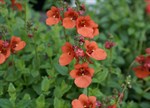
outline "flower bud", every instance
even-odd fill
[[[115,43],[114,42],[106,41],[105,44],[105,48],[107,49],[111,49],[114,45],[115,47]]]

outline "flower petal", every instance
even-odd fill
[[[95,96],[89,96],[89,101],[93,104],[93,106],[95,106],[96,105],[96,97]],[[94,107],[95,108],[95,107]]]
[[[50,25],[58,24],[59,23],[59,19],[57,18],[50,17],[46,19],[46,24],[52,26]]]
[[[106,59],[107,55],[107,53],[103,50],[99,48],[95,50],[91,55],[91,57],[97,60],[102,60]]]
[[[72,55],[67,54],[69,53],[64,53],[60,56],[59,60],[59,64],[62,66],[68,65],[73,59],[75,57]]]
[[[69,18],[64,18],[63,21],[63,26],[67,29],[71,29],[75,27],[75,20],[71,20],[71,18],[67,17]]]
[[[81,94],[78,99],[83,105],[88,102],[88,98],[85,94]]]
[[[93,36],[95,36],[99,34],[99,30],[97,28],[93,28],[94,32],[93,31]]]
[[[27,44],[23,41],[22,41],[20,42],[19,42],[15,48],[15,51],[18,51],[23,49],[26,45]]]
[[[90,76],[91,78],[94,74],[94,69],[93,68],[89,68],[88,70],[90,74]]]
[[[75,79],[75,81],[74,81],[77,87],[81,88],[85,88],[89,86],[92,80],[91,81],[91,77],[84,75],[85,76],[81,76]]]
[[[69,50],[72,50],[72,45],[68,42],[66,42],[65,45],[62,46],[62,49],[63,53],[67,53],[71,51]]]
[[[10,49],[7,49],[7,51],[5,56],[7,59],[10,55],[11,54]]]
[[[0,64],[4,63],[4,62],[6,59],[4,55],[2,54],[0,54]]]
[[[22,11],[22,4],[18,3],[15,3],[15,6],[19,9],[17,10]]]
[[[21,41],[20,37],[12,36],[11,38],[11,42],[17,41],[15,42],[17,42]]]
[[[77,31],[77,32],[83,36],[88,38],[92,38],[93,36],[93,29],[92,28],[84,27],[80,27],[82,28],[78,28]]]
[[[139,66],[132,69],[135,71],[135,75],[139,78],[144,78],[150,75],[150,72],[147,72],[149,71],[141,66]]]
[[[79,100],[76,99],[72,101],[72,108],[83,108],[83,106]]]
[[[77,76],[77,74],[78,70],[73,70],[70,72],[70,76],[73,78],[76,78]]]

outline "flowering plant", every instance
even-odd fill
[[[54,2],[50,0],[45,1],[44,9],[47,9],[42,13],[36,12],[31,8],[35,1],[4,0],[0,0],[0,97],[0,107],[5,108],[82,108],[149,108],[149,89],[150,62],[149,33],[149,13],[148,8],[149,4],[148,0],[143,1],[141,6],[141,1],[128,0],[130,1],[120,0],[113,1],[109,0],[103,1],[98,0],[94,6],[91,6],[77,0],[75,0],[75,6],[71,6],[69,3],[62,0],[58,0]],[[137,8],[140,4],[141,8]]]

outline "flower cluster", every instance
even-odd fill
[[[150,75],[150,48],[148,48],[144,51],[146,52],[146,56],[142,55],[138,55],[140,56],[136,57],[135,61],[139,64],[137,67],[133,68],[134,72],[135,70],[135,75],[139,78],[144,78]]]
[[[17,0],[11,0],[11,7],[13,10],[18,9],[16,10],[22,11],[22,4],[21,4],[17,2],[15,1]]]
[[[51,26],[60,22],[62,22],[62,26],[66,29],[71,29],[75,27],[77,31],[77,33],[81,36],[78,36],[76,40],[77,40],[78,44],[77,45],[73,45],[69,42],[66,42],[62,47],[62,54],[59,59],[59,62],[61,66],[64,66],[69,64],[74,59],[76,59],[75,69],[70,72],[70,76],[76,81],[74,81],[76,85],[77,86],[81,88],[85,88],[89,86],[91,82],[91,79],[94,73],[94,69],[90,68],[88,64],[89,63],[91,63],[90,58],[92,58],[96,60],[104,60],[107,56],[106,52],[102,49],[98,47],[98,44],[94,41],[89,41],[90,38],[91,40],[95,36],[99,34],[98,25],[89,17],[91,16],[83,16],[73,8],[68,8],[63,14],[63,16],[61,16],[61,9],[53,6],[49,11],[48,9],[47,15],[46,24]]]
[[[22,5],[21,3],[16,2],[16,0],[11,0],[11,4],[10,7],[14,10],[22,11],[23,10]],[[5,4],[6,2],[4,0],[0,0],[0,4]]]
[[[22,50],[26,45],[26,43],[19,38],[21,37],[12,36],[10,41],[8,41],[0,40],[0,64],[4,63],[8,57],[9,57],[11,53],[15,53],[20,50]]]
[[[84,5],[82,5],[80,6],[81,10],[78,11],[75,9],[68,7],[65,12],[65,9],[59,8],[52,6],[50,10],[47,11],[47,15],[46,24],[51,26],[59,23],[60,22],[65,29],[69,29],[76,28],[77,35],[74,40],[75,42],[75,44],[73,44],[68,41],[62,46],[62,54],[59,59],[59,63],[61,66],[65,66],[70,64],[75,58],[76,61],[76,65],[75,63],[74,68],[70,73],[70,75],[74,80],[75,85],[80,88],[86,88],[91,84],[93,75],[94,75],[94,69],[89,67],[89,64],[93,62],[91,62],[91,58],[92,58],[96,60],[102,60],[106,59],[107,55],[107,54],[103,49],[99,48],[97,43],[94,41],[89,40],[92,39],[97,35],[99,34],[98,25],[89,17],[91,16],[84,16],[83,14],[85,10],[85,9]],[[85,95],[83,94],[79,96],[79,99],[76,99],[72,101],[72,107],[75,108],[96,108],[96,97],[92,96],[88,97]],[[62,15],[61,13],[62,11]]]
[[[96,97],[95,96],[91,96],[87,97],[85,94],[81,94],[78,99],[73,100],[72,103],[72,108],[96,108]]]

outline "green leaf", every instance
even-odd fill
[[[150,100],[150,93],[144,93],[143,96],[144,98]]]
[[[108,74],[108,69],[107,68],[103,68],[103,70],[96,72],[96,73],[93,78],[93,83],[99,83],[103,82],[106,78]]]
[[[60,99],[56,97],[54,99],[54,108],[70,108],[70,107],[69,103],[63,100],[64,99]]]
[[[149,108],[150,106],[150,102],[141,102],[140,105],[141,107],[139,108]]]
[[[61,84],[62,85],[56,86],[54,93],[54,96],[60,98],[61,98],[69,89],[70,91],[71,85],[69,85],[63,80]]]
[[[12,108],[12,106],[11,102],[7,99],[0,99],[0,107],[3,108]]]
[[[15,102],[16,98],[16,90],[13,84],[11,83],[10,82],[8,89],[9,97],[10,95],[10,100],[11,102]]]
[[[48,48],[47,47],[46,52],[48,56],[48,57],[52,57],[53,52],[52,48]]]
[[[50,86],[49,81],[50,80],[46,77],[44,77],[42,81],[41,88],[42,91],[47,92],[48,91]]]
[[[25,94],[22,100],[20,100],[17,104],[17,108],[28,108],[31,102],[31,99],[29,94]]]
[[[96,97],[101,99],[102,97],[103,99],[104,95],[98,88],[89,88],[88,91],[89,89],[88,94],[91,96],[96,96]]]
[[[16,93],[16,90],[13,84],[11,83],[10,83],[8,88],[8,92],[11,93]]]
[[[54,66],[58,73],[60,73],[62,75],[68,75],[68,68],[64,66],[61,66],[57,63],[55,63]]]
[[[36,100],[36,108],[45,108],[45,98],[43,94],[41,94]]]

